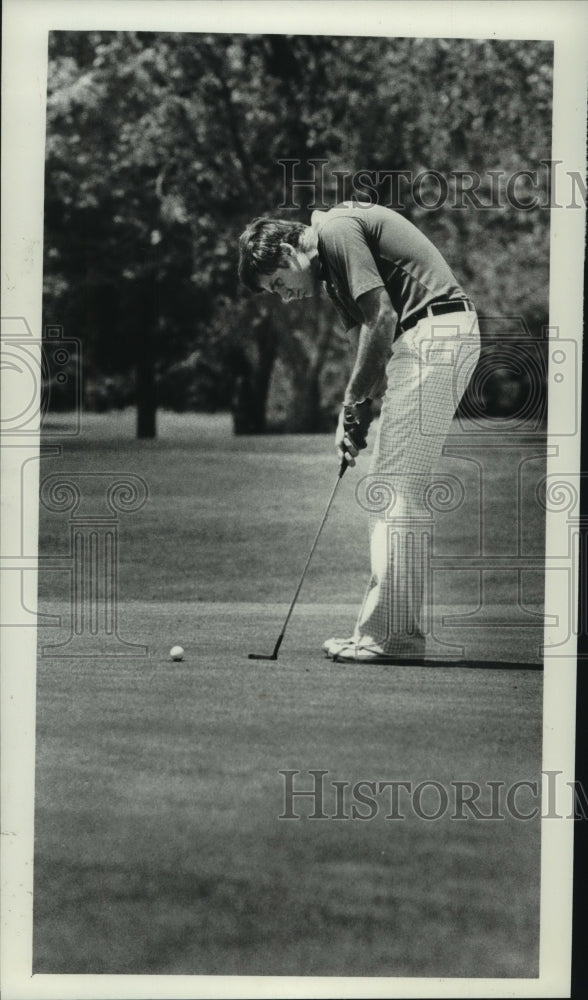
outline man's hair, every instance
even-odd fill
[[[258,292],[263,290],[258,283],[259,276],[273,274],[277,269],[286,265],[285,256],[279,245],[287,243],[298,249],[307,227],[303,223],[261,217],[252,221],[239,238],[239,264],[238,271],[241,282],[251,291]]]

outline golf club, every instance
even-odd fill
[[[341,461],[336,481],[310,551],[299,582],[281,631],[274,648],[273,652],[269,655],[248,653],[248,658],[258,660],[269,660],[273,661],[277,660],[279,650],[283,640],[287,626],[300,591],[307,571],[324,525],[326,521],[340,481],[346,470],[348,463],[344,456]]]

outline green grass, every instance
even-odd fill
[[[121,634],[125,640],[149,645],[149,655],[138,659],[40,657],[38,672],[34,971],[41,973],[117,973],[283,975],[532,977],[538,975],[540,821],[422,820],[408,807],[404,821],[386,819],[384,808],[372,821],[311,820],[302,799],[299,822],[277,819],[284,807],[282,769],[297,768],[307,788],[310,768],[327,768],[329,780],[437,780],[450,790],[452,781],[539,781],[541,762],[541,671],[524,669],[529,652],[517,629],[520,669],[473,667],[402,668],[335,666],[316,653],[324,636],[348,626],[365,581],[365,528],[352,498],[352,474],[346,477],[277,664],[248,661],[247,651],[270,652],[334,479],[328,438],[233,439],[221,418],[164,420],[160,441],[141,445],[125,437],[125,414],[119,433],[111,418],[94,418],[60,463],[46,460],[44,474],[58,469],[138,472],[150,483],[151,501],[144,511],[121,518]],[[46,573],[42,582],[42,609],[64,614],[62,629],[40,629],[41,644],[67,638],[66,591],[56,589],[57,574]],[[41,552],[67,551],[67,517],[41,517]],[[439,544],[448,548],[476,531],[447,517]],[[468,589],[458,579],[443,590],[446,605],[467,604]],[[175,641],[186,648],[186,661],[172,665],[166,653]],[[497,462],[496,482],[510,472]],[[324,811],[335,811],[332,791]]]
[[[330,435],[233,438],[227,416],[161,416],[158,441],[135,442],[131,414],[105,416],[85,415],[84,436],[67,442],[65,458],[45,458],[41,464],[41,478],[55,472],[108,471],[141,475],[148,484],[150,500],[140,512],[120,515],[120,592],[123,600],[236,601],[290,601],[336,477],[337,463]],[[521,544],[526,555],[542,555],[544,544],[543,512],[534,498],[534,488],[544,469],[545,438],[538,436],[535,450],[541,457],[529,463],[526,450],[506,447],[492,452],[484,518],[492,532],[490,540],[481,539],[479,465],[450,457],[443,460],[442,470],[463,481],[469,498],[465,508],[435,515],[435,554],[455,556],[473,554],[483,543],[488,555],[511,552],[518,543],[516,500],[513,493],[519,468],[526,470],[521,487]],[[343,480],[303,590],[303,599],[325,603],[360,602],[369,574],[366,516],[355,499],[355,486],[367,471],[367,453]],[[67,554],[69,542],[68,517],[41,510],[39,552]],[[471,604],[475,577],[458,571],[444,576],[440,604]],[[68,596],[68,582],[64,574],[41,572],[40,596]],[[503,590],[504,574],[487,571],[484,582],[492,603],[509,603],[512,597]],[[543,573],[528,571],[524,577],[525,600],[530,604],[543,603]],[[85,492],[103,495],[104,485],[100,480],[84,484]],[[456,424],[453,439],[464,440]],[[499,430],[492,440],[501,441]]]

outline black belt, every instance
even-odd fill
[[[405,322],[400,323],[400,328],[403,333],[415,326],[415,325],[428,316],[434,316],[446,314],[459,311],[475,311],[473,303],[466,299],[455,299],[433,302],[412,314]]]

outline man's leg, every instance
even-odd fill
[[[439,459],[456,408],[470,378],[479,354],[479,330],[473,313],[457,313],[423,322],[397,340],[387,369],[388,387],[384,400],[369,474],[360,493],[362,505],[369,511],[371,576],[353,636],[354,643],[399,658],[421,659],[425,653],[425,638],[422,628],[423,601],[429,601],[429,595],[424,593],[427,571],[432,514],[425,501],[433,467]]]

